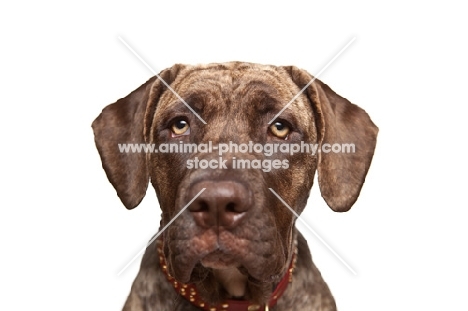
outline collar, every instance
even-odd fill
[[[295,267],[297,255],[297,245],[295,244],[294,252],[288,270],[280,281],[271,295],[267,304],[265,305],[254,304],[248,301],[236,300],[227,300],[220,304],[216,305],[211,305],[203,301],[200,297],[194,284],[187,284],[176,281],[173,276],[171,276],[167,270],[167,266],[162,249],[162,239],[157,239],[157,248],[160,262],[160,266],[167,279],[171,284],[177,293],[183,297],[193,305],[205,311],[268,311],[270,308],[275,306],[278,300],[283,294],[287,288],[288,284],[292,282],[293,271]]]

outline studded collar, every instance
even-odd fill
[[[167,270],[167,266],[162,249],[162,239],[157,239],[157,248],[160,262],[160,266],[167,279],[178,294],[182,296],[193,305],[196,306],[202,310],[209,311],[268,311],[270,307],[274,307],[279,299],[287,288],[288,284],[292,282],[292,274],[295,266],[297,255],[297,245],[295,248],[290,265],[286,273],[277,285],[266,305],[255,304],[248,301],[238,300],[227,300],[217,305],[212,305],[207,303],[201,299],[194,284],[187,284],[176,281],[173,276],[171,276]]]

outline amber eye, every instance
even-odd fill
[[[181,135],[186,135],[190,134],[190,127],[187,121],[182,119],[179,119],[172,124],[171,129],[174,135],[178,136]]]
[[[278,137],[279,138],[286,139],[289,133],[290,133],[290,129],[287,125],[282,122],[278,121],[276,121],[270,126],[270,130],[274,136]]]

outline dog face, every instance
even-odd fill
[[[206,282],[201,288],[211,289],[210,280],[215,269],[236,268],[248,277],[252,285],[278,280],[284,273],[293,252],[294,215],[270,190],[274,190],[298,215],[304,209],[317,169],[322,196],[334,211],[347,211],[358,197],[375,148],[377,129],[364,111],[333,92],[329,87],[318,80],[313,81],[278,117],[274,117],[314,78],[305,71],[292,67],[279,67],[235,62],[202,66],[176,65],[161,72],[160,76],[180,97],[175,95],[157,78],[153,78],[128,96],[105,108],[93,124],[98,149],[107,175],[125,206],[130,209],[139,204],[145,193],[149,179],[155,188],[162,211],[161,228],[175,219],[164,233],[164,252],[170,273],[181,282]],[[306,143],[321,146],[325,144],[355,144],[355,153],[324,153],[300,152],[294,153],[276,152],[268,156],[261,152],[242,152],[233,148],[220,156],[218,152],[172,153],[120,153],[118,143],[145,143],[157,145],[210,144],[250,144],[264,145],[297,144]],[[270,170],[263,168],[240,169],[239,160],[270,166]],[[203,169],[194,167],[195,161],[213,164],[211,168]],[[181,98],[207,123],[202,122],[192,111],[187,108]],[[276,163],[276,169],[271,169],[271,163]]]
[[[149,162],[151,179],[160,199],[168,199],[161,203],[163,214],[163,224],[167,223],[203,188],[207,188],[189,208],[190,212],[181,214],[165,232],[166,251],[170,270],[176,278],[184,282],[193,282],[197,278],[206,278],[207,268],[223,269],[234,266],[245,270],[249,276],[262,281],[270,280],[280,277],[291,254],[293,215],[267,188],[278,189],[280,195],[299,212],[304,208],[309,190],[312,184],[317,158],[309,154],[296,154],[292,156],[278,153],[268,159],[272,161],[288,159],[291,169],[276,169],[266,173],[259,169],[234,169],[233,159],[264,162],[265,156],[261,153],[245,154],[232,150],[222,156],[226,161],[226,169],[187,169],[186,163],[192,159],[220,161],[218,153],[183,154],[179,153],[153,154]],[[149,130],[149,141],[158,145],[181,141],[185,143],[208,144],[235,143],[239,145],[253,142],[262,144],[316,142],[316,129],[311,107],[305,98],[295,101],[285,113],[271,125],[267,123],[300,91],[287,76],[270,67],[248,66],[211,66],[181,69],[173,83],[174,90],[206,121],[205,125],[171,92],[166,92],[159,98],[152,121],[148,122]],[[279,122],[290,129],[284,139],[274,135]],[[181,131],[173,128],[180,119],[186,128]]]

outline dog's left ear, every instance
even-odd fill
[[[307,96],[311,103],[317,128],[319,147],[321,151],[318,155],[318,177],[321,194],[331,209],[338,212],[344,212],[350,209],[358,197],[373,157],[378,129],[365,111],[334,92],[330,87],[316,78],[304,92]],[[301,90],[306,85],[315,78],[305,71],[292,66],[284,67]],[[334,144],[354,144],[355,148],[353,153],[335,152],[329,148]],[[331,151],[327,153],[323,150],[324,144],[328,144],[325,149]]]
[[[147,154],[141,150],[141,152],[122,152],[119,148],[119,144],[133,144],[137,145],[147,143],[147,138],[157,103],[159,98],[166,89],[165,85],[155,76],[127,96],[104,108],[102,112],[94,121],[92,125],[94,132],[96,146],[101,157],[103,167],[109,180],[116,190],[119,197],[127,209],[131,209],[137,206],[145,195],[149,180],[149,174],[147,166]],[[176,65],[161,72],[160,77],[168,84],[173,83],[182,65]]]

